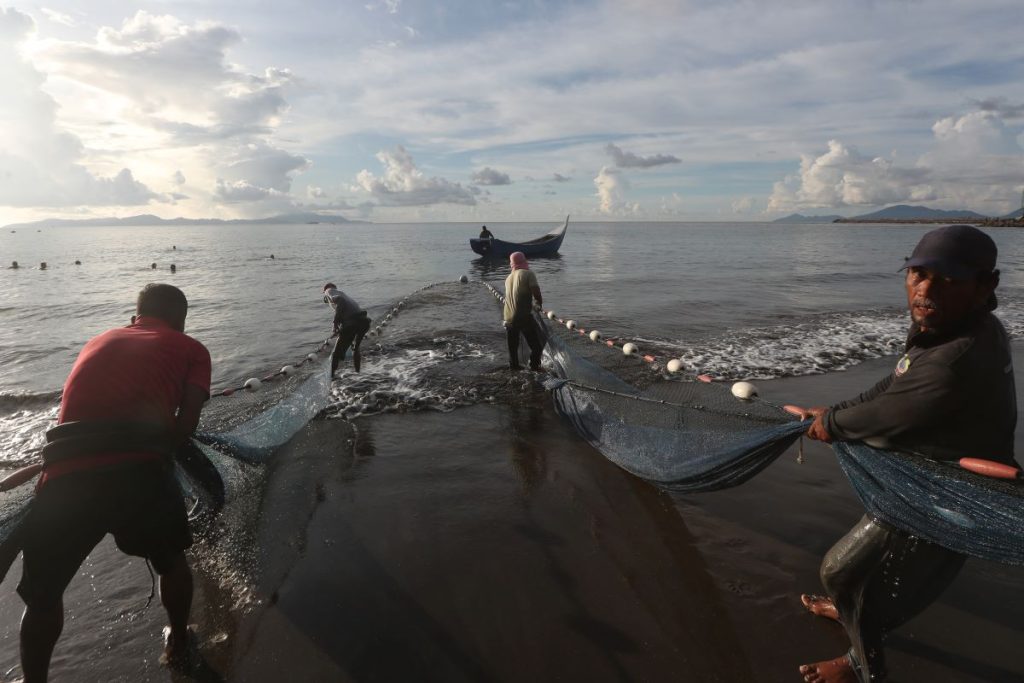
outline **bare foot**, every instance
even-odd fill
[[[187,669],[192,665],[193,653],[198,653],[195,634],[192,625],[188,628],[186,637],[176,639],[169,626],[163,629],[165,645],[164,652],[159,661],[164,665],[174,669]]]
[[[832,600],[828,597],[809,594],[801,594],[800,599],[805,608],[812,614],[834,620],[838,622],[839,618],[838,612]]]
[[[858,678],[851,665],[848,657],[845,655],[834,659],[800,666],[799,670],[805,682],[810,683],[858,683]]]

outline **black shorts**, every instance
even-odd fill
[[[37,494],[20,534],[23,540],[23,572],[17,591],[28,606],[51,606],[57,602],[85,559],[108,532],[114,536],[117,547],[127,554],[149,559],[158,573],[166,573],[180,553],[191,546],[192,540],[183,498],[169,465],[154,462],[133,464],[99,470],[70,473],[47,482]]]

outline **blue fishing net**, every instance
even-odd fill
[[[999,480],[972,473],[953,463],[935,461],[909,454],[876,449],[859,442],[834,442],[833,448],[843,469],[867,511],[880,520],[916,536],[967,555],[1011,564],[1024,565],[1024,482],[1017,480]]]
[[[582,437],[613,462],[629,472],[666,488],[691,492],[723,489],[743,483],[769,465],[806,431],[807,426],[777,406],[763,401],[737,399],[726,386],[681,380],[635,356],[627,356],[562,325],[536,317],[547,339],[545,354],[556,376],[547,382],[558,411],[570,421]],[[879,450],[861,443],[839,442],[832,444],[840,464],[869,514],[907,533],[967,555],[1012,564],[1024,565],[1024,482],[992,479],[963,470],[953,463],[937,462],[913,455]]]

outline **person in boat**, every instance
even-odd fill
[[[360,372],[361,362],[360,346],[365,334],[370,330],[371,320],[366,313],[353,299],[337,288],[335,284],[328,282],[323,289],[325,303],[329,304],[336,310],[333,322],[333,334],[338,336],[331,360],[331,376],[333,377],[338,367],[345,357],[349,347],[353,348],[353,366],[356,372]]]
[[[112,534],[120,551],[147,559],[159,575],[160,597],[171,625],[165,631],[165,661],[172,665],[186,663],[195,649],[195,636],[187,629],[193,590],[192,574],[184,552],[192,543],[184,501],[175,479],[170,455],[193,435],[210,389],[211,357],[204,345],[183,332],[188,305],[184,292],[168,284],[150,284],[141,290],[130,326],[109,330],[85,343],[64,385],[57,427],[48,432],[35,499],[22,528],[23,574],[17,589],[26,606],[21,625],[21,659],[25,683],[46,681],[52,653],[63,627],[63,593],[85,559],[107,533]]]
[[[536,371],[541,369],[540,363],[544,345],[532,313],[534,300],[537,306],[542,306],[542,294],[535,274],[530,269],[525,255],[521,252],[515,252],[510,255],[510,266],[512,271],[505,281],[505,299],[503,311],[503,323],[506,329],[507,343],[509,354],[509,365],[512,370],[521,370],[518,353],[520,334],[525,338],[530,348],[530,369]]]
[[[493,239],[494,235],[489,231],[486,225],[483,225],[481,231],[479,235],[479,239]]]
[[[972,226],[956,225],[936,229],[923,236],[906,262],[905,288],[912,319],[905,349],[893,372],[858,397],[827,407],[786,407],[804,419],[814,418],[806,435],[819,441],[860,440],[874,447],[917,454],[934,460],[957,461],[963,457],[977,457],[1014,465],[1014,437],[1017,415],[1012,359],[1007,333],[992,312],[998,304],[994,293],[999,281],[996,246],[988,235]],[[825,555],[819,574],[828,596],[801,595],[801,600],[810,613],[842,622],[853,645],[847,654],[836,659],[800,666],[805,682],[885,681],[887,675],[883,641],[887,633],[917,615],[936,599],[957,575],[967,558],[935,544],[918,539],[867,515]]]

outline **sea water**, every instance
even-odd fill
[[[479,231],[475,224],[382,224],[249,225],[24,228],[0,232],[0,428],[0,461],[13,465],[31,458],[45,428],[55,417],[61,387],[82,344],[103,330],[128,323],[138,290],[148,282],[169,282],[183,289],[191,302],[186,331],[211,349],[215,387],[236,386],[296,361],[330,334],[332,313],[320,298],[323,283],[333,281],[379,319],[398,301],[427,283],[456,281],[461,274],[500,286],[508,272],[506,263],[482,261],[469,248],[468,239]],[[724,378],[754,379],[832,372],[900,351],[908,322],[900,267],[920,236],[933,226],[907,225],[571,222],[560,255],[533,261],[547,307],[586,326],[684,360],[685,365]],[[370,339],[364,378],[335,386],[335,402],[351,416],[380,403],[365,400],[368,392],[390,395],[384,404],[442,408],[471,403],[487,392],[433,386],[422,368],[442,361],[482,355],[500,365],[505,351],[489,332],[501,323],[495,307],[483,306],[462,319],[460,332],[440,304],[416,335],[409,331],[400,351],[375,361]],[[1014,337],[1024,332],[1023,232],[1007,228],[990,230],[1000,250],[1000,316]],[[556,226],[552,224],[492,224],[496,237],[512,241],[532,239]],[[20,270],[5,267],[16,260]]]

